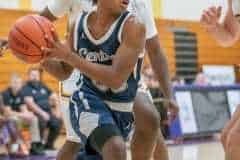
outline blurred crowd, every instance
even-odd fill
[[[20,156],[22,155],[24,156],[29,154],[36,155],[43,155],[45,150],[50,150],[54,149],[54,143],[60,132],[62,126],[61,113],[59,109],[59,99],[58,95],[49,89],[41,80],[41,70],[38,68],[29,68],[27,75],[27,81],[24,82],[20,76],[16,74],[12,74],[9,82],[9,86],[4,90],[0,92],[0,138],[1,154],[7,154]]]
[[[170,122],[168,116],[168,112],[165,106],[164,107],[163,96],[161,92],[160,87],[158,80],[159,78],[156,77],[150,65],[145,65],[142,71],[142,78],[145,83],[149,89],[152,96],[153,97],[155,106],[156,106],[161,118],[161,122],[160,123],[162,132],[165,138],[168,138],[170,135],[169,130]],[[175,76],[171,78],[171,83],[173,87],[178,86],[188,85],[193,85],[204,86],[209,85],[208,79],[206,75],[205,75],[201,72],[199,72],[196,76],[194,80],[191,84],[187,83],[186,82],[184,78],[179,76]]]
[[[143,79],[146,84],[151,91],[151,95],[152,93],[153,97],[158,96],[158,97],[162,95],[158,93],[155,93],[158,91],[159,93],[159,84],[158,79],[155,75],[151,67],[152,66],[147,65],[143,68],[142,75]],[[209,81],[207,77],[204,73],[200,72],[198,72],[193,82],[189,84],[190,83],[186,83],[184,78],[179,76],[173,76],[171,79],[171,83],[174,88],[174,86],[191,85],[195,85],[202,86],[209,85]]]

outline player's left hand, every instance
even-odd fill
[[[220,25],[220,18],[222,14],[222,7],[220,6],[217,7],[213,6],[211,7],[206,10],[204,10],[201,16],[201,17],[200,21],[203,26],[207,31],[211,32],[215,32],[218,28]]]
[[[53,39],[47,36],[45,36],[45,40],[46,40],[50,47],[48,48],[42,47],[42,50],[45,56],[44,60],[45,59],[56,59],[64,61],[66,58],[72,54],[71,50],[67,42],[61,42],[55,30],[53,28],[52,31]]]
[[[168,103],[168,113],[170,122],[174,121],[178,115],[179,111],[179,108],[177,104],[174,100],[170,100]]]

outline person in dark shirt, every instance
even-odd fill
[[[2,108],[4,116],[6,116],[7,119],[16,123],[19,130],[23,130],[23,127],[28,127],[29,130],[31,135],[31,143],[32,141],[31,149],[31,153],[34,154],[41,154],[39,146],[41,140],[40,137],[40,132],[38,124],[38,120],[36,116],[31,112],[27,109],[27,107],[24,103],[24,98],[21,92],[22,86],[22,79],[17,75],[15,74],[11,76],[10,82],[10,86],[4,91],[1,94],[3,106]]]
[[[46,149],[53,149],[54,142],[58,136],[61,128],[62,123],[59,114],[55,114],[60,112],[56,112],[59,108],[59,106],[53,105],[51,104],[59,104],[55,101],[58,101],[56,94],[51,91],[47,86],[40,81],[40,77],[41,71],[37,68],[30,68],[28,72],[28,81],[24,87],[23,88],[22,92],[24,96],[24,101],[33,112],[38,116],[39,120],[40,127],[40,131],[42,139],[45,144]],[[44,134],[48,132],[48,135]]]

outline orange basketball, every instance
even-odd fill
[[[44,57],[44,55],[42,51],[41,52],[41,47],[50,47],[45,38],[46,35],[51,38],[53,38],[51,30],[54,26],[49,20],[41,16],[37,15],[29,15],[19,18],[11,29],[9,35],[8,39],[9,47],[14,55],[21,60],[22,60],[27,63],[37,63],[41,61]]]

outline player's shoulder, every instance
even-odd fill
[[[128,36],[139,34],[139,35],[143,35],[144,34],[145,36],[146,30],[145,24],[140,21],[136,16],[132,15],[126,20],[124,27],[124,32],[122,32],[127,34],[125,35],[130,35]]]

